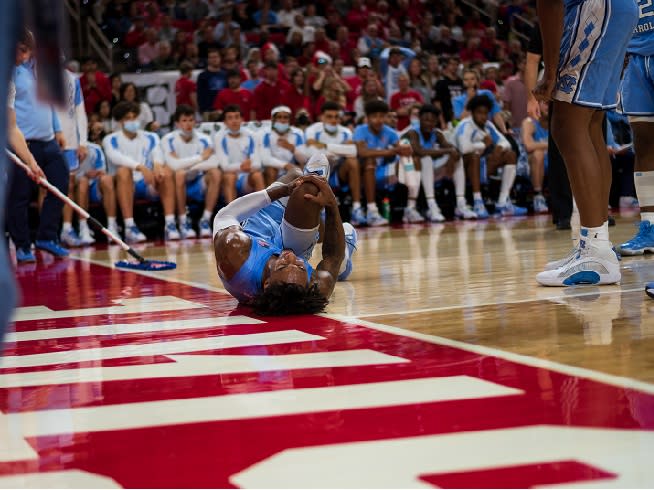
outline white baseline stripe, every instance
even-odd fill
[[[51,410],[6,414],[9,424],[25,437],[34,437],[56,435],[63,431],[77,433],[151,427],[212,421],[239,420],[336,410],[358,409],[426,403],[454,400],[475,399],[523,394],[523,391],[468,376],[454,376],[315,388],[295,389],[188,399],[160,401],[68,409]],[[62,427],[61,420],[68,420],[67,428]]]
[[[266,323],[246,316],[235,315],[219,317],[190,319],[186,320],[170,320],[155,322],[124,324],[99,325],[93,326],[35,330],[20,332],[11,332],[6,335],[5,342],[19,342],[63,338],[95,336],[112,336],[126,334],[166,331],[198,329],[234,325],[259,324]]]
[[[20,356],[7,356],[0,358],[0,368],[14,368],[44,366],[87,361],[96,361],[119,358],[179,354],[208,350],[259,345],[270,345],[321,340],[325,337],[309,334],[296,330],[286,330],[254,334],[217,336],[164,342],[138,344],[134,343],[123,345],[26,355]]]
[[[0,375],[0,388],[10,388],[92,382],[101,382],[125,380],[181,377],[238,373],[281,371],[317,368],[328,368],[407,363],[409,360],[365,349],[353,350],[299,354],[258,356],[244,355],[219,355],[215,356],[205,355],[181,355],[167,356],[176,362],[155,364],[112,367],[99,367],[17,373]]]
[[[120,303],[114,306],[104,307],[54,311],[44,306],[21,307],[15,310],[13,320],[13,322],[55,319],[73,317],[83,317],[99,315],[125,314],[132,313],[147,313],[202,308],[206,308],[204,304],[195,303],[172,296],[158,296],[154,297],[130,298],[121,300]]]
[[[617,387],[636,389],[649,394],[654,394],[654,385],[652,384],[624,377],[612,375],[584,368],[566,365],[552,361],[509,352],[495,348],[476,345],[449,339],[438,336],[424,334],[396,327],[375,323],[347,316],[328,314],[320,314],[326,318],[356,324],[396,335],[460,349],[486,356],[492,356],[532,367],[547,369],[571,376],[588,379]]]

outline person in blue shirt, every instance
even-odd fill
[[[15,109],[17,124],[27,140],[28,147],[49,181],[67,196],[68,191],[69,175],[68,166],[63,156],[62,149],[65,145],[58,116],[53,107],[37,99],[37,72],[35,60],[32,56],[33,45],[20,44],[16,58],[15,79],[16,92]],[[28,215],[28,207],[35,185],[24,172],[13,172],[9,184],[10,191],[7,206],[8,230],[17,250],[17,262],[33,262],[37,260],[31,250]],[[69,252],[59,244],[59,227],[61,222],[63,205],[62,201],[48,192],[43,202],[35,244],[36,248],[49,253],[59,258],[68,256]],[[28,61],[22,62],[25,56]]]
[[[366,225],[371,226],[382,226],[388,224],[388,220],[380,215],[376,202],[377,188],[383,189],[388,186],[397,183],[397,162],[399,156],[412,157],[412,149],[410,144],[400,145],[398,133],[384,123],[389,107],[385,102],[378,100],[368,101],[365,108],[367,123],[359,126],[354,131],[353,140],[356,144],[360,167],[363,171],[363,184],[367,204]]]
[[[479,89],[480,79],[477,71],[468,69],[463,72],[463,82],[465,91],[452,99],[453,113],[454,119],[461,120],[471,115],[466,107],[468,103],[474,96],[483,95],[487,97],[491,100],[492,106],[490,114],[492,121],[501,132],[506,133],[506,125],[504,120],[501,116],[501,108],[492,92],[485,89]]]
[[[540,119],[535,119],[529,116],[523,120],[521,127],[521,132],[523,144],[527,155],[533,189],[535,194],[533,204],[535,213],[548,213],[548,208],[545,198],[542,194],[542,189],[545,170],[547,167],[549,128],[549,120],[548,105],[542,102],[539,103],[540,115]]]
[[[346,230],[341,220],[336,199],[326,179],[315,175],[301,176],[300,169],[293,169],[266,189],[242,196],[220,210],[213,221],[214,249],[218,273],[224,286],[240,303],[253,306],[257,314],[267,315],[308,314],[323,311],[331,295],[345,259]],[[321,210],[325,208],[325,222],[322,249],[322,259],[314,271],[308,261],[317,239]],[[350,226],[355,241],[357,235]]]
[[[628,61],[621,87],[622,112],[627,115],[633,132],[634,149],[636,157],[634,171],[634,182],[641,213],[641,220],[638,231],[632,239],[620,245],[620,252],[625,255],[641,255],[647,252],[654,253],[654,79],[654,4],[649,0],[640,0],[638,4],[640,17],[632,38],[627,48]]]

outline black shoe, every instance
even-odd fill
[[[571,226],[570,219],[559,219],[559,220],[556,225],[556,229],[559,230],[570,230]]]
[[[610,226],[611,227],[616,225],[616,222],[614,217],[610,215],[608,217],[608,226]]]

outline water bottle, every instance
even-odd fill
[[[330,165],[328,159],[324,153],[316,153],[310,157],[304,168],[303,173],[306,175],[315,175],[323,178],[328,181],[330,170]]]
[[[388,197],[384,197],[382,201],[382,205],[381,214],[385,219],[390,220],[391,208],[390,204],[390,200]]]

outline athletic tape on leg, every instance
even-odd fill
[[[644,172],[634,172],[634,181],[638,200],[641,208],[654,206],[654,171],[646,171]]]

